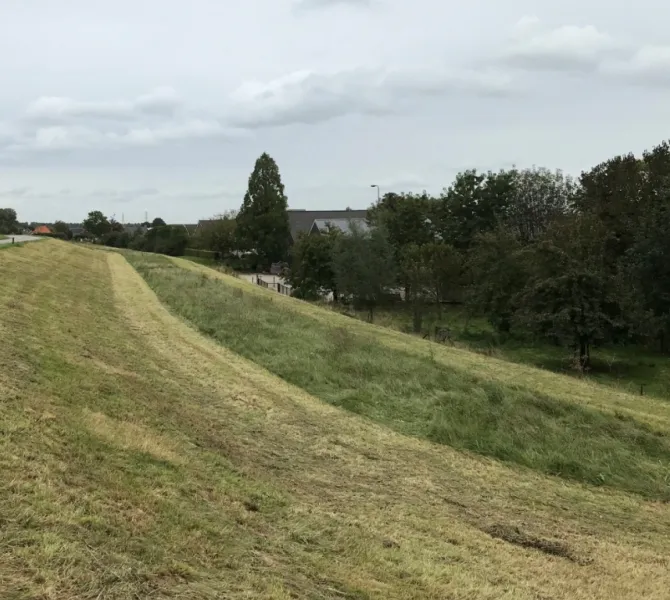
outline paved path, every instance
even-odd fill
[[[35,241],[43,238],[39,238],[41,237],[30,235],[11,235],[4,239],[0,239],[0,244],[12,244],[12,238],[14,238],[15,243],[19,243]]]

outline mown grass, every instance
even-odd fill
[[[670,505],[605,488],[592,488],[523,470],[398,433],[320,401],[203,336],[169,313],[122,256],[50,240],[0,254],[0,598],[47,600],[158,598],[178,600],[248,599],[379,600],[539,600],[625,600],[641,598],[665,600],[670,582]]]
[[[324,320],[320,321],[278,305],[272,297],[245,292],[241,287],[231,287],[223,281],[177,267],[173,261],[159,256],[128,254],[128,259],[165,304],[218,342],[325,401],[392,427],[397,431],[535,469],[543,473],[596,485],[605,485],[655,498],[670,499],[670,437],[667,430],[656,429],[627,415],[607,413],[554,398],[550,390],[530,389],[489,379],[435,361],[430,344],[422,354],[408,347],[406,351],[383,344],[363,329],[357,330]]]

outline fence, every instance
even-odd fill
[[[270,289],[284,295],[291,296],[292,287],[286,285],[279,281],[274,280],[274,276],[272,282],[269,282],[263,279],[260,275],[256,275],[253,279],[253,282],[260,286],[265,288]]]

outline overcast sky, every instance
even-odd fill
[[[459,170],[539,165],[575,173],[620,152],[640,152],[670,136],[670,6],[656,0],[639,0],[634,7],[624,0],[472,0],[466,3],[441,0],[188,0],[0,0],[0,207],[15,207],[21,220],[78,222],[94,208],[129,222],[160,216],[170,222],[192,222],[239,206],[256,157],[266,150],[278,161],[291,208],[364,208],[376,198],[375,183],[384,191],[441,191]]]

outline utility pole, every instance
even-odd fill
[[[371,184],[371,187],[377,189],[377,195],[378,203],[380,200],[380,186],[376,184]]]

